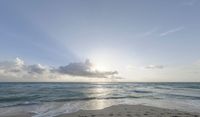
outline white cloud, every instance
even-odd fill
[[[17,57],[15,61],[17,66],[23,66],[24,65],[24,61],[20,59]]]
[[[165,67],[162,65],[148,65],[143,68],[147,69],[163,69]]]
[[[184,27],[179,27],[177,28],[171,29],[167,31],[160,33],[160,35],[161,37],[166,36],[173,33],[180,31],[184,29]]]
[[[87,60],[84,62],[75,63],[71,63],[65,66],[61,66],[57,68],[50,68],[50,67],[39,64],[35,64],[31,65],[25,64],[26,63],[22,60],[18,58],[16,58],[15,61],[8,61],[0,62],[0,80],[4,81],[7,80],[3,78],[5,78],[30,79],[47,79],[45,80],[51,79],[62,78],[67,75],[69,76],[73,76],[89,78],[114,78],[118,79],[122,77],[117,76],[118,72],[116,71],[106,71],[102,72],[97,70],[92,70],[92,63],[88,60]]]
[[[164,65],[153,65],[139,66],[132,66],[130,65],[126,67],[127,69],[127,70],[131,71],[136,70],[138,70],[141,69],[139,70],[143,69],[141,70],[148,69],[164,69],[165,68]]]
[[[42,74],[46,69],[48,72],[48,69],[43,67],[43,66],[39,64],[31,65],[26,65],[22,59],[16,58],[15,61],[8,61],[0,62],[0,70],[1,75],[7,76],[11,75],[13,76],[20,77],[24,75],[29,75],[37,73],[38,74]]]

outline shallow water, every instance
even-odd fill
[[[200,112],[200,83],[0,83],[0,115],[13,112],[19,112],[24,111],[31,112],[35,113],[35,117],[46,117],[58,115],[64,113],[74,112],[83,109],[99,109],[118,104],[141,104],[160,107],[170,108],[189,111]]]

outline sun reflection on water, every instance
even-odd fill
[[[93,100],[92,104],[93,103],[90,108],[95,109],[101,109],[106,107],[109,106],[109,105],[105,99],[104,98],[109,96],[109,94],[113,93],[111,92],[113,91],[108,88],[101,86],[103,85],[97,85],[99,86],[91,89],[91,93],[93,93],[93,96],[97,99]]]

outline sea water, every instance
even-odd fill
[[[166,108],[176,109],[193,112],[200,112],[200,83],[0,83],[0,116],[5,115],[9,113],[32,112],[34,117],[51,117],[65,113],[75,112],[81,109],[87,110],[100,109],[110,106],[120,104],[140,104],[159,107]]]

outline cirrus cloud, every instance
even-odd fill
[[[176,27],[178,28],[174,28],[167,31],[161,33],[160,36],[163,37],[173,33],[178,32],[184,29],[184,27]]]

